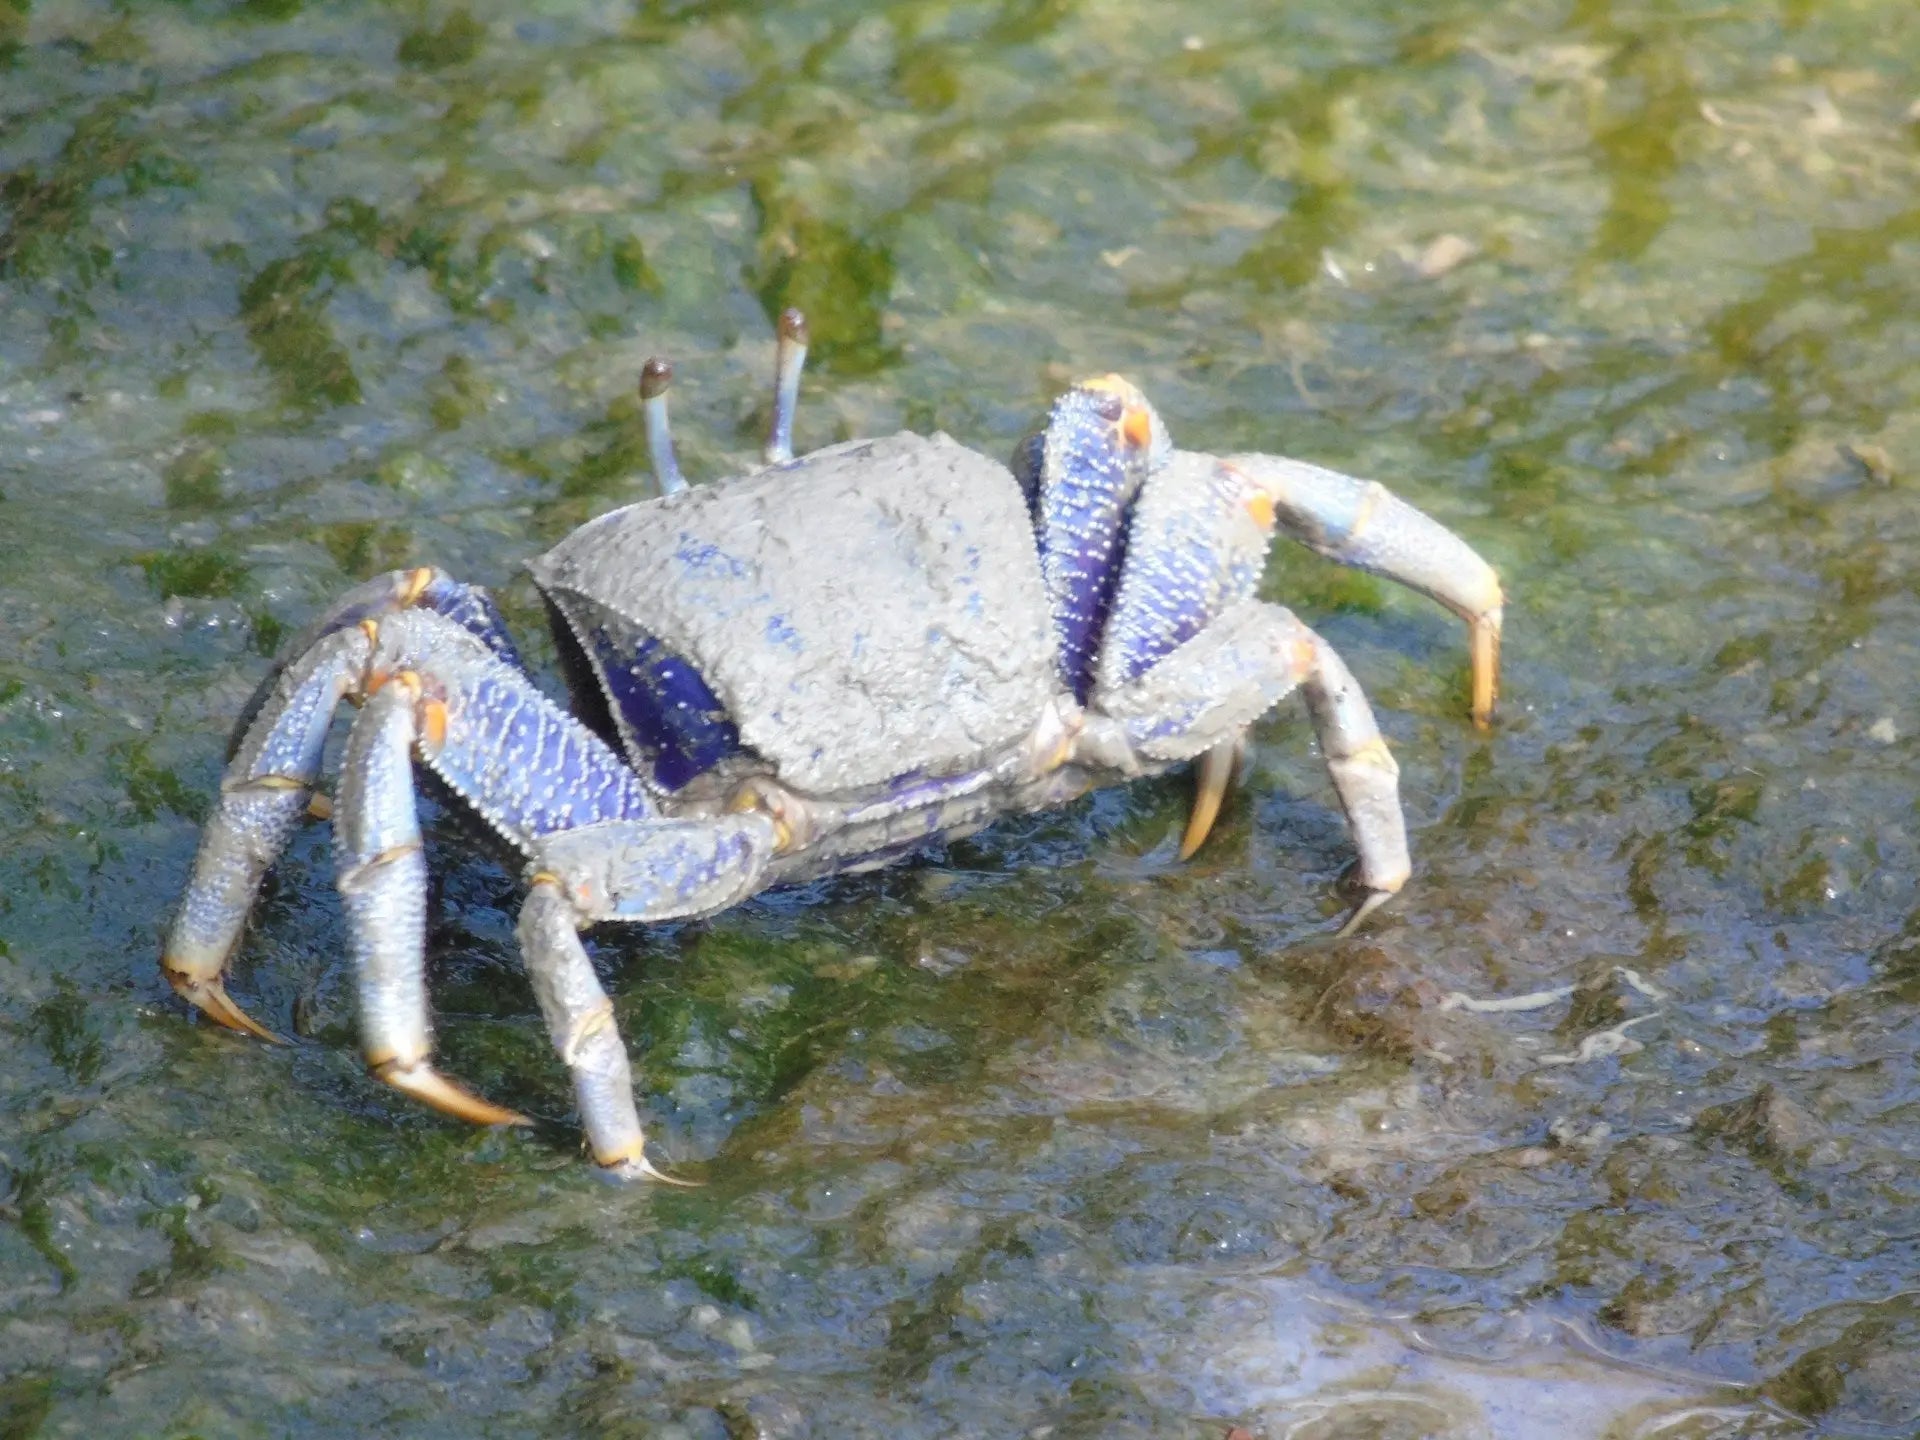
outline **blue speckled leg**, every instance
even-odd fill
[[[1132,512],[1126,560],[1103,636],[1097,664],[1097,686],[1104,689],[1131,684],[1232,607],[1253,600],[1259,586],[1273,532],[1273,506],[1250,479],[1212,456],[1177,450],[1148,477]]]
[[[192,877],[166,940],[161,967],[175,991],[220,1023],[267,1039],[276,1038],[245,1015],[225,993],[222,975],[238,944],[261,883],[307,809],[333,714],[342,698],[358,689],[374,645],[365,632],[355,627],[327,636],[286,667],[268,690],[251,725],[244,731],[224,777],[215,809],[204,830]]]
[[[548,698],[459,617],[414,605],[326,633],[282,673],[241,742],[162,963],[179,993],[223,1022],[267,1037],[226,998],[219,979],[262,878],[305,806],[334,709],[342,698],[364,700],[343,752],[334,819],[338,884],[348,914],[366,1060],[375,1077],[448,1113],[482,1124],[524,1123],[522,1117],[474,1096],[434,1070],[423,954],[427,887],[412,768],[424,763],[529,861],[532,892],[519,928],[533,983],[562,1057],[573,1071],[584,1124],[601,1161],[623,1177],[658,1176],[646,1160],[624,1050],[577,934],[594,921],[656,921],[722,909],[760,888],[778,848],[778,824],[760,810],[700,819],[665,818],[622,757]]]
[[[644,1136],[634,1101],[629,1060],[619,1036],[612,1009],[581,944],[578,931],[597,921],[644,922],[701,914],[727,907],[761,888],[776,848],[776,823],[766,813],[753,811],[705,819],[616,822],[546,835],[535,843],[528,898],[521,910],[518,933],[529,974],[556,1049],[572,1073],[579,1112],[596,1161],[621,1178],[664,1178],[645,1157]]]
[[[433,566],[386,572],[349,589],[280,651],[287,665],[296,662],[327,637],[414,607],[443,615],[482,642],[494,654],[515,668],[524,668],[504,620],[487,590],[454,579]],[[235,752],[276,685],[282,667],[278,666],[268,674],[242,709],[229,749]]]
[[[616,1024],[612,1003],[601,986],[579,937],[579,913],[558,876],[538,872],[521,910],[517,932],[533,988],[555,1047],[572,1076],[580,1116],[595,1160],[621,1179],[668,1178],[652,1167],[645,1154],[645,1138],[634,1099],[630,1061]]]
[[[1488,725],[1496,696],[1503,595],[1496,572],[1463,540],[1380,485],[1306,463],[1269,455],[1246,454],[1226,457],[1226,463],[1256,482],[1271,499],[1281,532],[1331,560],[1390,578],[1438,601],[1465,620],[1469,626],[1473,679],[1472,714],[1476,725]]]

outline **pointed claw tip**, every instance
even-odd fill
[[[1489,729],[1497,697],[1502,614],[1496,609],[1472,621],[1471,627],[1472,717],[1475,727],[1483,731]]]
[[[1202,847],[1212,827],[1214,816],[1210,814],[1203,815],[1197,803],[1184,831],[1178,853],[1179,860],[1183,862],[1190,860]]]
[[[1239,738],[1235,737],[1214,747],[1201,756],[1196,769],[1196,790],[1192,808],[1178,857],[1183,861],[1190,859],[1205,841],[1216,821],[1235,769],[1239,751]]]
[[[170,985],[178,996],[221,1026],[276,1045],[284,1045],[290,1043],[252,1019],[227,995],[220,977],[203,978],[195,976],[169,958],[163,958],[161,968]]]
[[[1346,938],[1352,935],[1366,919],[1395,894],[1397,890],[1372,890],[1358,903],[1352,913],[1336,934],[1335,938]]]
[[[431,1065],[417,1061],[407,1066],[395,1059],[370,1066],[375,1078],[441,1112],[477,1125],[531,1126],[534,1122],[522,1114],[496,1105],[476,1095],[434,1070]]]
[[[642,1151],[599,1162],[606,1172],[622,1180],[646,1179],[678,1188],[703,1188],[704,1182],[671,1175],[656,1168]]]

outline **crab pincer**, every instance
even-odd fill
[[[1469,626],[1472,681],[1471,715],[1476,727],[1488,727],[1497,697],[1499,653],[1504,597],[1496,572],[1463,540],[1380,485],[1299,461],[1266,454],[1229,456],[1227,460],[1252,478],[1271,499],[1281,532],[1331,560],[1392,579],[1432,598],[1460,616]]]

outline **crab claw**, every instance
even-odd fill
[[[1472,676],[1471,715],[1476,727],[1487,728],[1496,700],[1503,594],[1496,572],[1466,542],[1380,485],[1302,462],[1271,455],[1247,454],[1226,457],[1226,463],[1252,480],[1271,501],[1279,530],[1318,553],[1341,564],[1385,576],[1432,598],[1462,618],[1469,627]]]
[[[1183,861],[1191,858],[1202,845],[1214,824],[1242,754],[1244,738],[1237,735],[1205,752],[1196,763],[1196,791],[1189,819],[1180,847],[1179,858]]]
[[[284,1039],[253,1020],[228,996],[219,973],[195,975],[192,968],[169,955],[162,958],[161,969],[176,994],[222,1026],[274,1044],[287,1044]]]
[[[1092,689],[1101,636],[1121,577],[1129,516],[1144,482],[1171,444],[1156,413],[1132,383],[1112,374],[1084,380],[1055,402],[1037,448],[1026,442],[1016,458],[1031,496],[1044,580],[1057,638],[1060,678],[1076,702],[1085,704]]]
[[[609,1161],[599,1161],[605,1173],[621,1181],[645,1179],[681,1188],[701,1188],[705,1182],[678,1177],[659,1170],[648,1160],[643,1151]]]
[[[424,1060],[408,1064],[396,1059],[372,1066],[370,1071],[376,1079],[442,1112],[477,1125],[503,1125],[530,1126],[532,1121],[519,1113],[493,1104],[445,1077]]]

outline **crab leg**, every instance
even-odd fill
[[[579,939],[579,930],[595,921],[668,919],[723,908],[757,889],[777,846],[778,826],[769,814],[757,812],[698,821],[614,822],[553,834],[536,843],[528,897],[521,909],[517,931],[530,978],[557,1053],[572,1073],[581,1119],[597,1162],[622,1178],[653,1178],[681,1184],[653,1167],[645,1156],[644,1135],[634,1102],[630,1064],[612,1008]]]
[[[1294,460],[1262,454],[1226,456],[1226,463],[1256,482],[1271,499],[1280,528],[1292,538],[1337,563],[1383,575],[1438,601],[1466,621],[1470,630],[1473,721],[1484,729],[1489,722],[1496,698],[1503,597],[1497,574],[1470,546],[1440,524],[1378,484]]]
[[[287,646],[284,653],[298,657],[328,635],[409,609],[428,610],[450,620],[483,643],[495,656],[520,669],[522,664],[502,616],[486,589],[457,580],[436,567],[423,566],[386,572],[347,590]]]
[[[639,384],[650,456],[660,494],[671,494],[687,489],[687,483],[679,467],[670,430],[667,395],[671,385],[673,373],[671,363],[657,357],[646,360]]]
[[[1096,705],[1122,732],[1090,722],[1078,753],[1094,763],[1127,771],[1224,753],[1224,760],[1202,760],[1203,789],[1223,790],[1231,771],[1231,755],[1250,724],[1296,687],[1302,690],[1334,785],[1359,851],[1359,875],[1370,893],[1348,922],[1349,928],[1404,885],[1411,868],[1397,790],[1398,770],[1357,682],[1331,647],[1290,613],[1277,606],[1242,601],[1132,683],[1101,690]],[[1182,845],[1189,852],[1205,837],[1196,817]]]
[[[223,1025],[269,1040],[277,1038],[247,1016],[225,993],[222,975],[239,941],[262,880],[307,810],[333,713],[342,698],[358,685],[373,646],[368,633],[355,627],[324,638],[281,672],[259,707],[259,715],[244,732],[224,778],[217,806],[205,829],[190,883],[165,943],[161,968],[177,993]]]
[[[526,1124],[526,1118],[478,1098],[438,1073],[430,1063],[431,1041],[423,967],[427,879],[412,778],[413,748],[424,731],[445,730],[445,704],[425,697],[420,676],[405,670],[387,680],[369,698],[351,732],[343,759],[334,827],[338,887],[349,917],[365,1059],[374,1077],[438,1109],[478,1124]]]
[[[576,932],[598,920],[649,921],[700,914],[726,907],[758,889],[778,847],[776,822],[763,810],[698,819],[661,818],[632,773],[608,746],[439,616],[407,613],[380,627],[364,708],[343,757],[336,834],[341,889],[352,919],[366,1058],[375,1076],[459,1118],[485,1124],[520,1123],[520,1117],[469,1094],[432,1069],[423,962],[425,882],[410,766],[422,762],[530,859],[531,893],[521,913],[519,936],[537,996],[559,1054],[571,1070],[584,1125],[601,1162],[623,1177],[661,1177],[646,1160],[628,1063],[610,1010]]]
[[[659,1172],[645,1156],[645,1138],[635,1105],[629,1059],[617,1027],[611,1001],[600,984],[579,937],[576,915],[557,876],[539,871],[521,911],[517,932],[534,990],[555,1047],[572,1074],[581,1118],[595,1161],[623,1178],[651,1178],[678,1184],[688,1183]]]
[[[1404,820],[1398,797],[1398,766],[1386,744],[1360,686],[1336,652],[1308,628],[1301,624],[1302,640],[1297,659],[1302,668],[1302,691],[1321,746],[1323,757],[1359,849],[1359,878],[1369,891],[1340,932],[1349,934],[1364,918],[1403,886],[1411,871]]]
[[[445,617],[483,643],[495,656],[518,669],[523,665],[497,606],[484,588],[460,582],[433,566],[386,572],[349,589],[281,651],[295,665],[326,637],[410,609],[424,609]],[[285,665],[271,670],[242,709],[229,748],[230,761],[273,694]],[[326,818],[325,797],[313,797],[320,818]]]
[[[799,386],[809,341],[807,325],[803,313],[795,307],[782,310],[777,323],[774,408],[763,456],[767,464],[781,464],[793,459],[793,425],[797,410]]]

